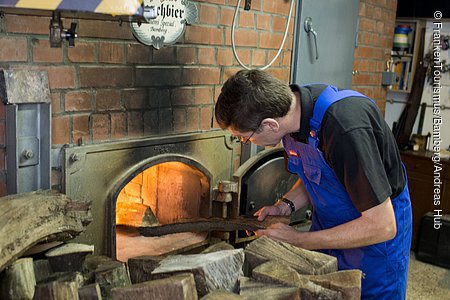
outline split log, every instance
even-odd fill
[[[361,299],[361,288],[362,272],[359,270],[343,270],[345,271],[340,271],[322,275],[308,275],[307,278],[313,282],[322,286],[326,288],[341,292],[344,299],[349,300],[357,300]]]
[[[43,254],[48,251],[54,248],[63,244],[65,242],[57,241],[53,241],[46,243],[42,242],[32,247],[25,252],[23,253],[22,257],[35,256],[33,255],[38,254],[39,257],[41,253]]]
[[[237,291],[239,277],[242,273],[242,267],[244,259],[244,252],[241,248],[234,250],[227,250],[205,254],[185,255],[180,255],[170,256],[161,261],[159,267],[152,272],[152,278],[165,277],[182,272],[188,272],[194,274],[198,295],[201,297],[214,290],[221,289],[229,291]]]
[[[304,278],[301,278],[297,271],[292,268],[286,264],[278,261],[269,261],[264,263],[253,269],[252,273],[252,277],[256,280],[267,283],[275,284],[279,284],[291,286],[297,286],[299,283],[299,281],[305,281]]]
[[[90,203],[73,201],[65,195],[49,190],[20,194],[0,198],[0,245],[2,249],[0,252],[0,272],[7,266],[29,249],[39,242],[44,241],[48,242],[58,240],[66,240],[72,238],[85,230],[85,226],[92,220],[90,213]]]
[[[193,274],[180,274],[162,279],[144,282],[126,287],[118,288],[114,288],[112,291],[112,299],[115,300],[144,299],[173,300],[173,299],[188,300],[197,300],[198,298]]]
[[[297,287],[300,291],[301,299],[343,300],[343,296],[341,292],[324,287],[309,280],[307,275],[299,275],[294,269],[283,263],[274,261],[270,261],[260,265],[254,269],[252,275],[256,280],[267,283],[273,283]],[[315,275],[319,277],[324,275]]]
[[[53,274],[53,271],[47,259],[41,259],[37,260],[34,260],[33,265],[34,263],[34,270],[36,279],[36,283],[40,284],[38,283],[48,282],[47,279],[48,278]]]
[[[270,261],[259,266],[253,270],[252,276],[257,280],[270,283],[278,283],[299,286],[302,290],[302,295],[308,294],[311,298],[332,299],[342,298],[348,300],[359,300],[361,297],[361,286],[362,272],[359,270],[347,270],[319,275],[301,275],[284,263]],[[330,293],[330,290],[335,291]]]
[[[52,274],[41,283],[60,282],[72,282],[76,284],[77,288],[82,287],[85,283],[85,281],[83,275],[79,272],[56,272]]]
[[[135,257],[128,259],[128,264],[131,281],[134,284],[143,282],[148,281],[152,279],[151,272],[158,267],[161,261],[165,257],[157,256],[138,256],[140,257]]]
[[[201,298],[200,300],[241,300],[245,299],[245,298],[237,294],[230,292],[221,290],[218,290],[214,291]]]
[[[0,299],[8,300],[23,299],[32,299],[36,283],[33,262],[33,258],[22,258],[17,260],[12,264],[1,274],[0,281]]]
[[[300,248],[287,243],[279,242],[263,236],[250,243],[245,249],[246,261],[248,263],[250,270],[252,270],[261,264],[270,261],[277,261],[285,263],[301,274],[306,274],[311,275],[331,273],[337,271],[337,258],[321,253]]]
[[[234,250],[235,248],[230,244],[224,241],[221,242],[213,244],[201,252],[203,254],[209,253],[226,250]]]
[[[97,270],[101,265],[108,264],[113,264],[116,266],[120,266],[121,262],[116,262],[111,258],[107,256],[99,255],[87,255],[83,264],[82,272],[84,276],[85,280],[85,284],[91,284],[95,283],[95,270]]]
[[[76,282],[49,282],[51,283],[41,284],[37,285],[36,288],[33,300],[57,300],[64,299],[77,300],[79,299],[78,294],[78,288]]]
[[[93,254],[94,250],[94,246],[76,243],[68,243],[48,251],[45,255],[49,261],[52,268],[55,272],[71,272],[82,271],[82,267],[86,256],[89,254]]]
[[[155,236],[159,236],[167,234],[183,232],[194,232],[217,231],[227,231],[244,230],[255,231],[260,229],[264,229],[275,223],[280,223],[289,224],[290,219],[288,217],[270,216],[263,221],[258,221],[256,217],[245,217],[241,216],[241,217],[227,219],[215,217],[203,219],[197,219],[194,221],[189,221],[150,227],[139,227],[140,234],[147,237]]]
[[[127,268],[125,264],[118,261],[113,261],[100,265],[95,271],[95,282],[99,284],[101,291],[102,297],[107,299],[111,299],[111,289],[118,287],[123,287],[131,285],[131,282]]]
[[[87,255],[83,264],[83,273],[95,272],[94,271],[100,266],[104,264],[109,263],[114,261],[113,259],[107,256],[103,255]]]
[[[79,300],[102,300],[101,291],[99,286],[96,282],[95,284],[91,284],[83,286],[78,289]]]
[[[302,299],[299,293],[299,289],[295,287],[289,287],[278,284],[269,284],[257,281],[251,278],[245,277],[240,277],[240,295],[245,299],[251,300],[256,299],[286,300],[298,300]]]

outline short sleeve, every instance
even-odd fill
[[[345,188],[357,210],[361,212],[371,208],[385,201],[392,193],[391,186],[385,168],[384,160],[385,150],[385,139],[384,132],[381,130],[382,124],[377,124],[382,120],[377,120],[370,112],[371,108],[369,107],[369,112],[363,107],[356,115],[352,113],[343,114],[338,110],[334,110],[334,114],[327,116],[326,126],[323,129],[323,150],[327,161],[340,182]]]

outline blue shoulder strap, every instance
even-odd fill
[[[366,96],[358,92],[351,90],[343,90],[339,91],[335,86],[329,85],[323,91],[319,96],[315,104],[313,111],[313,115],[310,121],[310,136],[308,140],[309,144],[314,147],[317,148],[319,144],[318,136],[321,127],[321,123],[324,115],[328,109],[332,104],[345,98],[352,97],[361,97],[371,99]]]

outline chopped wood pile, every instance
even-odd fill
[[[314,251],[310,251],[264,237],[254,240],[243,249],[235,249],[232,245],[222,242],[212,245],[199,254],[160,256],[143,256],[131,258],[126,263],[104,256],[94,255],[94,246],[74,243],[62,243],[70,237],[82,232],[90,220],[89,205],[73,201],[64,195],[46,191],[41,191],[23,195],[11,196],[0,199],[0,258],[0,300],[21,299],[90,299],[189,299],[339,299],[360,299],[362,273],[358,270],[337,271],[337,258]],[[22,255],[39,241],[44,241],[59,241],[52,249],[45,249],[45,257],[33,258]]]
[[[336,258],[317,252],[297,248],[285,243],[277,242],[263,237],[253,241],[245,249],[235,249],[230,245],[223,242],[215,244],[198,254],[180,255],[173,255],[165,257],[142,256],[128,259],[128,263],[120,262],[105,256],[94,256],[90,246],[71,243],[65,244],[47,252],[46,259],[19,258],[0,274],[0,299],[167,299],[339,299],[360,299],[362,273],[358,270],[337,271]],[[244,275],[243,269],[249,270]]]
[[[0,272],[7,266],[33,246],[40,242],[62,241],[70,239],[83,232],[92,219],[90,212],[90,203],[86,202],[74,201],[63,194],[48,190],[2,197],[0,203]]]

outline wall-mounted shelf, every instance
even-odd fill
[[[397,78],[396,83],[390,86],[389,90],[393,92],[405,93],[409,93],[411,92],[414,75],[418,56],[418,51],[420,43],[420,37],[421,29],[425,27],[425,22],[421,20],[407,19],[397,19],[395,25],[396,26],[405,26],[410,28],[411,32],[407,34],[409,47],[403,49],[393,48],[391,52],[391,60],[390,71],[396,73]]]

